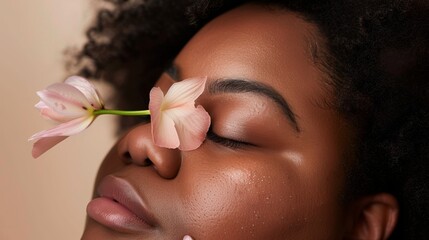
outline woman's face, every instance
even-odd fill
[[[82,239],[182,239],[186,233],[197,239],[341,239],[345,222],[345,208],[341,197],[345,187],[344,157],[350,144],[350,129],[335,111],[326,106],[325,102],[333,100],[323,73],[315,66],[315,57],[311,53],[317,37],[317,28],[291,12],[270,9],[255,5],[244,5],[214,19],[195,35],[182,50],[174,61],[178,73],[174,76],[164,73],[157,83],[165,92],[175,80],[198,76],[208,76],[207,89],[196,102],[207,110],[212,118],[211,134],[198,149],[186,152],[160,148],[152,143],[149,124],[138,126],[126,134],[111,150],[100,169],[96,184],[97,190],[95,196],[105,196],[92,201],[88,206],[89,219]]]

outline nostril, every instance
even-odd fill
[[[131,159],[132,158],[130,153],[128,152],[127,152],[123,154],[124,158],[129,159]]]
[[[130,153],[128,152],[127,152],[123,154],[123,162],[127,164],[133,163],[132,162],[132,158]]]
[[[148,158],[147,158],[142,162],[142,166],[149,166],[153,165],[153,162]]]
[[[147,167],[145,166],[150,166],[154,165],[152,161],[148,158],[142,159],[134,159],[130,152],[125,152],[122,156],[123,162],[126,164],[131,164],[133,163],[140,166]]]

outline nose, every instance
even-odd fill
[[[181,164],[181,155],[179,150],[173,149],[169,149],[156,146],[153,142],[151,132],[151,128],[150,124],[145,124],[136,127],[128,132],[120,142],[118,148],[119,152],[129,163],[144,167],[153,167],[161,177],[169,179],[177,177]]]

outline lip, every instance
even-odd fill
[[[154,228],[156,224],[153,214],[148,211],[145,203],[138,193],[130,183],[124,179],[110,175],[108,175],[102,179],[97,189],[98,197],[90,201],[87,206],[87,213],[89,217],[101,224],[116,231],[128,233],[139,232],[143,232]]]

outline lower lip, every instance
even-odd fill
[[[114,230],[127,233],[134,232],[139,232],[146,231],[151,228],[151,226],[122,205],[108,198],[100,197],[92,200],[88,203],[87,208],[87,213],[89,217],[101,224]]]

